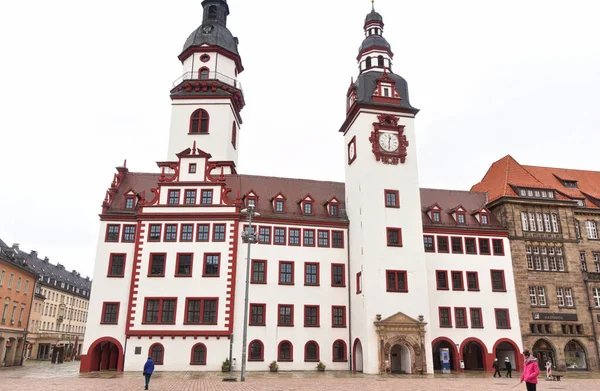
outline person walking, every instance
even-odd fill
[[[507,371],[506,376],[508,378],[512,378],[512,365],[508,357],[506,357],[505,360],[505,370]]]
[[[145,364],[143,369],[143,373],[145,378],[145,390],[149,390],[149,382],[154,370],[154,363],[151,357],[148,357],[148,359]]]
[[[495,371],[494,374],[494,376],[495,378],[497,374],[501,379],[502,376],[499,369],[499,363],[498,358],[495,358],[493,363],[493,367]]]
[[[538,380],[538,376],[540,372],[537,358],[531,356],[529,350],[524,350],[523,354],[525,358],[523,372],[521,378],[521,383],[526,382],[527,391],[536,391]]]

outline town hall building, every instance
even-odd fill
[[[80,371],[138,371],[150,355],[160,371],[219,371],[233,343],[234,371],[241,369],[243,326],[247,327],[247,370],[264,372],[274,360],[281,370],[314,370],[319,362],[329,370],[353,370],[368,373],[430,373],[444,365],[454,370],[490,370],[494,359],[509,360],[517,370],[522,364],[522,342],[508,231],[487,207],[487,193],[419,188],[415,120],[419,110],[410,104],[407,81],[394,72],[394,53],[384,34],[383,17],[373,9],[363,25],[365,36],[357,56],[359,74],[346,91],[347,109],[340,128],[340,148],[345,148],[345,183],[247,175],[238,164],[239,139],[245,98],[237,77],[244,70],[236,39],[226,25],[230,10],[226,0],[204,0],[202,25],[189,36],[179,57],[184,73],[170,92],[172,115],[167,161],[159,161],[157,173],[133,173],[124,165],[118,168],[103,203],[92,293]],[[248,308],[245,304],[247,264],[250,268]],[[251,243],[251,259],[247,262],[248,239]]]

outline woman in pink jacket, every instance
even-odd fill
[[[526,383],[527,391],[536,391],[538,380],[539,370],[539,366],[537,358],[531,356],[529,350],[524,350],[523,354],[525,358],[524,365],[523,373],[521,377],[521,383],[525,381]]]

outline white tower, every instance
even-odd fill
[[[212,155],[214,161],[232,161],[237,164],[238,154],[239,129],[242,122],[240,112],[245,104],[241,86],[237,79],[238,74],[242,72],[243,68],[237,47],[238,39],[233,36],[226,25],[229,8],[226,0],[205,0],[201,3],[204,9],[202,25],[189,36],[179,57],[183,65],[183,75],[175,81],[171,91],[172,107],[172,116],[168,152],[168,161],[177,160],[176,154],[192,146],[195,141],[198,148]]]
[[[358,60],[360,73],[356,81],[351,84],[347,96],[347,117],[340,130],[344,135],[347,154],[346,171],[346,205],[350,226],[349,238],[350,246],[349,262],[351,289],[352,358],[355,369],[371,374],[387,370],[410,373],[421,371],[432,372],[431,341],[426,323],[432,321],[428,308],[428,296],[415,136],[414,119],[418,110],[410,105],[406,80],[392,72],[393,53],[383,34],[383,17],[373,9],[367,16],[364,27],[366,36],[359,50]]]

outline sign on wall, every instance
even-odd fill
[[[564,313],[533,313],[533,320],[556,321],[578,321],[578,317],[577,314]]]

